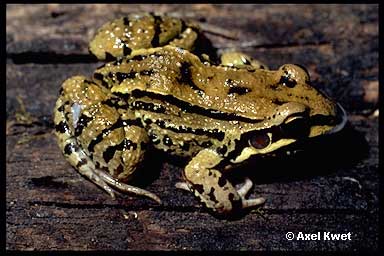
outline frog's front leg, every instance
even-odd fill
[[[248,178],[243,187],[237,190],[234,187],[215,167],[222,161],[222,157],[214,151],[209,149],[206,149],[201,151],[189,162],[184,171],[184,176],[188,187],[207,207],[212,209],[218,213],[229,213],[239,208],[244,208],[256,206],[265,203],[265,198],[245,199],[245,196],[253,184]],[[177,187],[186,189],[186,186],[181,183]]]
[[[127,113],[120,113],[113,107],[109,105],[113,103],[108,93],[103,88],[81,76],[76,76],[65,81],[62,87],[61,93],[56,103],[54,114],[54,121],[59,145],[64,155],[71,165],[80,173],[102,188],[114,198],[115,196],[113,188],[117,189],[123,192],[128,192],[148,197],[160,203],[160,199],[148,191],[123,183],[128,180],[138,164],[142,159],[145,150],[144,148],[148,138],[143,128],[135,124]]]

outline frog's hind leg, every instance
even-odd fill
[[[82,77],[73,77],[64,82],[61,94],[57,100],[54,115],[54,121],[59,145],[64,155],[71,165],[83,175],[102,188],[112,197],[115,198],[115,191],[111,187],[118,189],[119,191],[132,193],[148,197],[160,203],[160,199],[155,195],[145,190],[123,183],[134,170],[137,164],[141,160],[140,156],[144,153],[137,150],[138,146],[133,147],[133,138],[130,145],[125,137],[127,132],[133,132],[132,136],[137,136],[137,143],[143,140],[143,136],[138,136],[141,127],[130,126],[126,123],[122,121],[120,115],[115,108],[102,104],[110,99],[104,89]],[[136,133],[128,130],[126,129],[136,129]]]
[[[55,111],[54,115],[55,131],[58,141],[59,146],[64,154],[65,157],[70,164],[75,167],[78,172],[88,178],[103,189],[113,198],[115,198],[114,192],[106,182],[100,177],[99,172],[90,158],[84,150],[82,150],[76,139],[73,135],[65,115],[64,111],[63,111],[66,105],[71,104],[67,101],[63,101],[63,97],[60,96],[56,103]]]

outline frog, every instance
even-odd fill
[[[193,193],[206,208],[219,215],[229,215],[242,210],[261,206],[267,200],[262,197],[246,198],[254,182],[246,176],[241,187],[237,189],[227,176],[227,171],[231,171],[255,157],[270,154],[296,142],[340,131],[344,127],[346,120],[344,108],[311,85],[309,73],[304,67],[294,64],[284,64],[276,70],[271,70],[264,64],[240,52],[222,53],[221,62],[217,64],[195,53],[195,42],[199,37],[199,28],[180,19],[150,14],[132,15],[114,20],[104,25],[90,42],[89,50],[98,58],[111,60],[97,68],[90,79],[80,74],[63,81],[54,110],[55,133],[61,150],[69,163],[81,174],[100,187],[114,199],[118,193],[132,193],[161,203],[160,197],[149,191],[129,184],[135,172],[143,163],[145,156],[154,150],[160,150],[170,155],[184,158],[186,163],[182,173],[183,181],[176,183],[176,187]]]

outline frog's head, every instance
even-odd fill
[[[265,120],[259,128],[247,132],[242,135],[240,141],[241,146],[240,154],[231,162],[238,163],[247,159],[253,155],[270,153],[282,147],[303,139],[315,137],[320,135],[334,133],[342,129],[346,122],[346,113],[340,105],[335,103],[323,94],[310,85],[310,78],[308,72],[302,66],[291,64],[285,64],[276,71],[273,71],[270,79],[266,86],[270,91],[267,93],[273,103],[270,107],[272,112]]]

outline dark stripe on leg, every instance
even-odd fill
[[[115,153],[117,150],[121,151],[124,149],[129,149],[127,150],[133,149],[134,151],[137,147],[137,144],[128,139],[124,139],[121,143],[116,145],[110,146],[107,148],[103,154],[103,157],[106,163],[107,163],[114,157]]]
[[[94,119],[93,117],[86,116],[85,114],[81,114],[78,121],[76,125],[75,132],[75,136],[80,136],[83,130],[88,124],[88,123]]]
[[[62,133],[68,132],[69,130],[68,124],[64,121],[62,121],[56,125],[55,128],[56,131]]]
[[[94,147],[103,140],[103,138],[113,131],[113,130],[127,126],[135,126],[142,127],[142,125],[140,121],[138,120],[124,120],[118,119],[113,125],[104,129],[89,143],[88,148],[89,152],[94,152]]]

